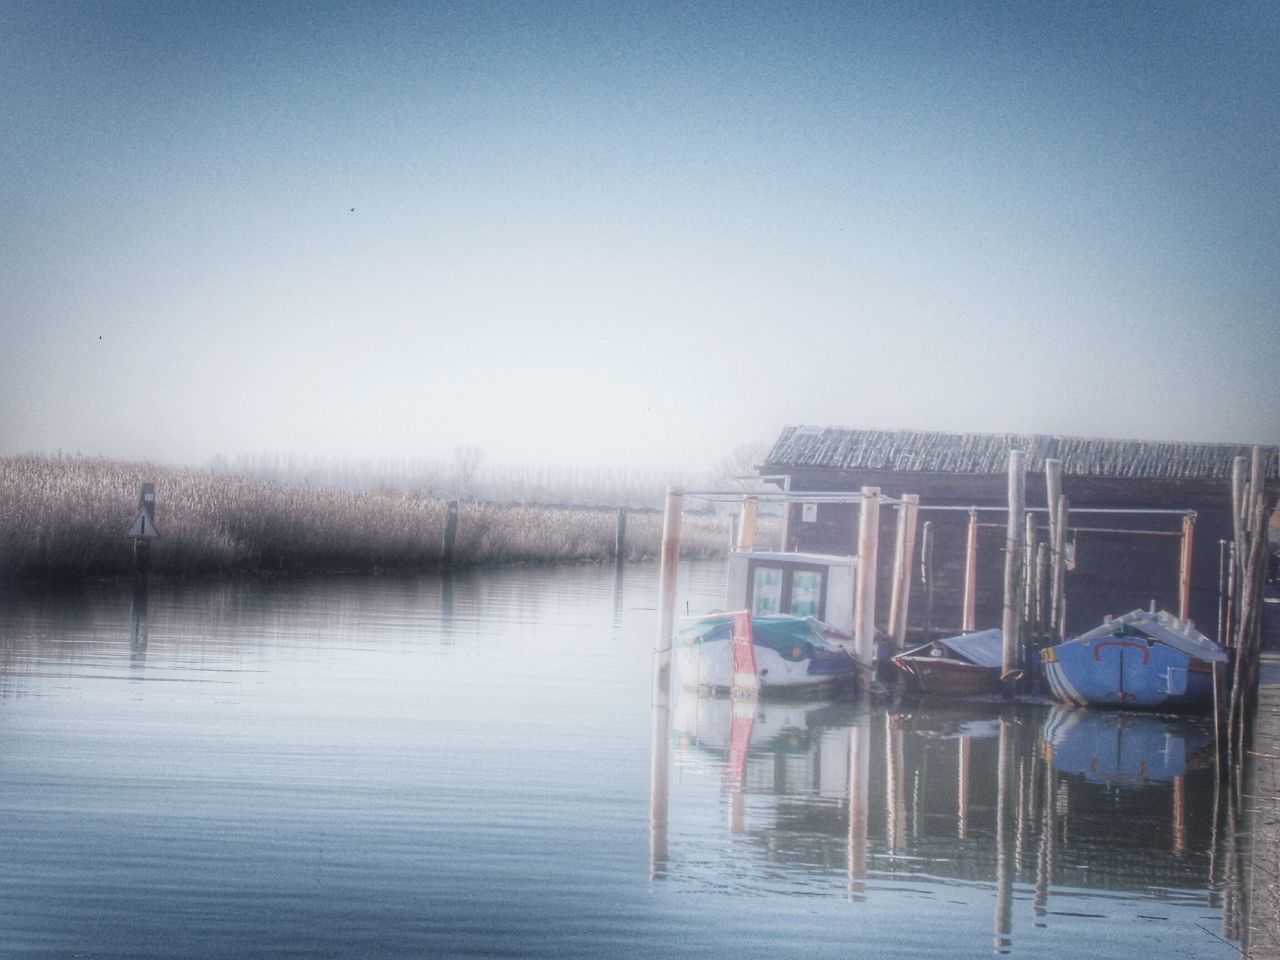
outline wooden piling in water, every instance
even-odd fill
[[[1045,460],[1046,504],[1048,511],[1048,537],[1050,544],[1056,541],[1058,519],[1056,513],[1056,507],[1058,500],[1062,493],[1061,470],[1061,463],[1059,459],[1050,458]]]
[[[665,700],[671,659],[671,644],[674,630],[677,595],[677,579],[683,507],[683,493],[680,487],[669,487],[666,495],[660,561],[657,634],[655,639],[654,686],[654,704]]]
[[[459,507],[459,501],[455,499],[447,501],[447,510],[442,542],[441,566],[446,569],[450,568],[453,564],[458,523]]]
[[[1002,632],[1002,678],[1008,679],[1018,671],[1018,642],[1021,628],[1020,575],[1021,536],[1024,523],[1025,491],[1025,476],[1023,468],[1023,450],[1010,450],[1008,464],[1008,510],[1006,527]]]
[[[1218,615],[1216,640],[1221,645],[1226,646],[1226,612],[1228,541],[1224,539],[1219,539],[1218,597]]]
[[[754,547],[758,524],[758,514],[759,502],[757,497],[747,496],[743,500],[740,510],[736,543],[736,550],[740,552],[750,552]]]
[[[1069,517],[1069,499],[1064,495],[1059,495],[1056,504],[1056,521],[1051,552],[1051,571],[1050,632],[1056,643],[1064,640],[1066,635],[1065,608],[1066,538]]]
[[[1195,515],[1188,514],[1183,517],[1180,549],[1178,617],[1185,622],[1190,616],[1190,605],[1193,547],[1195,523]]]
[[[615,545],[614,552],[615,562],[620,565],[626,561],[626,543],[627,513],[626,509],[620,507],[617,511],[615,534]]]
[[[905,494],[898,509],[889,632],[895,650],[903,650],[907,627],[914,560],[914,547],[919,507],[919,495]]]
[[[924,634],[926,639],[932,639],[934,603],[934,574],[933,561],[934,539],[934,529],[932,521],[926,521],[923,526],[922,534],[920,574],[924,595]]]
[[[1244,758],[1253,706],[1256,702],[1266,574],[1267,570],[1266,525],[1270,505],[1264,489],[1264,473],[1261,448],[1253,447],[1248,481],[1239,485],[1237,498],[1237,478],[1243,475],[1243,458],[1236,458],[1233,476],[1233,506],[1238,504],[1233,516],[1238,542],[1236,557],[1239,597],[1234,643],[1236,653],[1227,724],[1228,750],[1234,767]]]
[[[1029,633],[1034,622],[1035,610],[1035,567],[1037,543],[1037,526],[1035,514],[1029,511],[1025,515],[1025,523],[1023,539],[1022,573],[1023,631]]]
[[[879,534],[880,487],[863,486],[861,493],[855,599],[856,610],[855,629],[855,656],[864,669],[861,675],[865,682],[869,681],[869,670],[874,664],[877,562]]]
[[[976,510],[970,510],[966,538],[966,553],[962,619],[962,632],[967,633],[976,631],[976,608],[977,550],[978,519]]]

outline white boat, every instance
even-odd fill
[[[815,619],[779,614],[750,616],[743,614],[713,614],[702,618],[679,631],[673,640],[673,655],[683,688],[725,693],[735,686],[733,636],[735,617],[741,622],[749,620],[756,681],[760,695],[814,693],[852,684],[856,668],[847,637]]]

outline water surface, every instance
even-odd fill
[[[1193,719],[1074,713],[1041,706],[836,700],[736,710],[729,701],[678,695],[668,711],[650,709],[656,568],[566,567],[493,571],[440,578],[336,578],[286,582],[154,586],[143,596],[124,584],[0,593],[0,810],[7,838],[0,859],[0,954],[18,957],[353,957],[458,956],[565,957],[964,957],[1003,952],[1060,957],[1235,957],[1240,917],[1238,828],[1215,802],[1209,730]],[[723,568],[713,563],[685,565],[680,589],[692,612],[722,605]]]

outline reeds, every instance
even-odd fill
[[[174,575],[437,568],[441,560],[446,501],[397,491],[355,493],[324,487],[284,485],[214,472],[67,455],[0,457],[0,580],[42,580],[124,576],[134,570],[133,545],[124,535],[135,514],[140,482],[154,482],[157,496],[156,525],[163,535],[151,551],[151,570],[157,574]],[[453,562],[459,565],[605,560],[614,554],[616,514],[612,511],[464,501],[461,508]],[[685,519],[681,554],[705,557],[724,553],[729,539],[729,518],[691,515]],[[657,513],[632,513],[627,526],[627,559],[640,560],[658,554],[661,519]]]

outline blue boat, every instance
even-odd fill
[[[1056,699],[1068,704],[1170,709],[1188,709],[1207,705],[1212,702],[1214,686],[1213,664],[1227,662],[1227,652],[1196,630],[1190,622],[1180,620],[1165,611],[1136,611],[1111,619],[1087,633],[1041,652],[1041,670]]]

